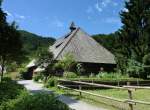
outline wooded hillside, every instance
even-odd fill
[[[23,51],[24,49],[27,53],[29,55],[33,56],[33,52],[34,54],[37,50],[38,51],[39,48],[44,48],[45,50],[45,48],[49,49],[47,48],[55,42],[55,39],[51,37],[45,37],[34,34],[23,30],[18,31],[21,33],[21,39],[23,43]]]

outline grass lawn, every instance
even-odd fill
[[[87,90],[90,92],[98,94],[107,95],[108,96],[117,98],[122,99],[127,99],[128,98],[128,94],[127,90],[123,90],[111,89],[107,89],[103,90]],[[136,100],[141,100],[150,102],[150,90],[136,90],[134,91],[133,89],[133,99]]]
[[[97,104],[95,105],[106,107],[104,108],[108,108],[108,110],[129,110],[129,108],[128,104],[124,103],[122,103],[106,99],[94,96],[93,96],[86,94],[82,94],[82,97],[81,95],[80,97],[78,92],[75,92],[71,90],[67,90],[65,91],[66,95],[72,96],[78,99],[86,101],[90,103]],[[122,99],[128,99],[128,94],[127,90],[123,90],[111,89],[99,89],[97,90],[86,90],[86,91],[98,94],[112,97]],[[133,99],[136,100],[145,101],[150,102],[150,90],[135,90],[137,91],[133,91]],[[139,104],[135,105],[134,106],[134,110],[150,110],[150,105],[146,105]],[[112,107],[112,108],[110,107],[111,105]],[[109,107],[107,106],[110,105]]]

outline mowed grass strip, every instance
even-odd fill
[[[117,98],[122,99],[128,99],[128,91],[126,90],[110,89],[98,89],[96,90],[88,90],[86,91],[90,92],[103,95]],[[132,92],[133,98],[134,100],[138,100],[150,102],[150,90],[142,89],[138,89],[140,90],[133,90]]]
[[[66,94],[67,94],[71,96],[75,97],[81,100],[87,101],[87,102],[102,106],[103,104],[104,106],[105,107],[109,109],[107,110],[111,109],[109,110],[129,110],[129,105],[127,103],[123,103],[107,99],[99,97],[94,96],[87,94],[82,93],[82,96],[79,96],[79,92],[77,92],[70,90],[66,90]],[[97,94],[107,96],[116,98],[121,99],[123,100],[128,99],[128,92],[127,90],[111,89],[99,89],[95,90],[86,90],[86,91]],[[135,100],[150,102],[150,90],[142,89],[138,89],[140,90],[133,90],[132,92],[134,101]],[[134,110],[150,110],[150,105],[136,104],[137,105],[132,105],[134,106]],[[112,106],[113,108],[109,107]]]
[[[102,95],[116,98],[124,100],[124,99],[128,99],[129,95],[128,97],[128,91],[126,90],[110,89],[98,89],[96,90],[88,90],[86,91],[91,92],[93,93]],[[133,99],[133,100],[137,100],[141,101],[150,102],[150,90],[142,89],[138,89],[140,90],[134,90],[132,91]],[[118,106],[120,108],[125,109],[129,109],[128,106],[128,104],[119,103],[114,101],[103,99],[104,100],[101,102],[107,101],[104,103],[109,104],[116,107]],[[134,104],[134,109],[137,110],[150,110],[150,105],[136,104],[135,106]],[[94,97],[90,97],[96,101],[97,100],[102,100],[101,98]]]

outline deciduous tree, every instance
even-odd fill
[[[13,61],[19,61],[21,57],[22,53],[21,55],[22,51],[21,51],[22,49],[22,43],[20,39],[20,34],[17,30],[17,26],[16,26],[15,22],[11,23],[12,24],[7,23],[6,18],[7,14],[3,12],[2,8],[1,7],[0,5],[0,65],[2,66],[1,79],[2,81],[4,69],[7,63],[11,63]]]

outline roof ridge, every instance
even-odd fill
[[[65,48],[66,46],[67,48],[67,46],[72,39],[78,31],[79,31],[80,27],[78,27],[71,37],[69,39],[67,42],[58,54],[55,59],[59,58],[58,57],[62,52]]]

